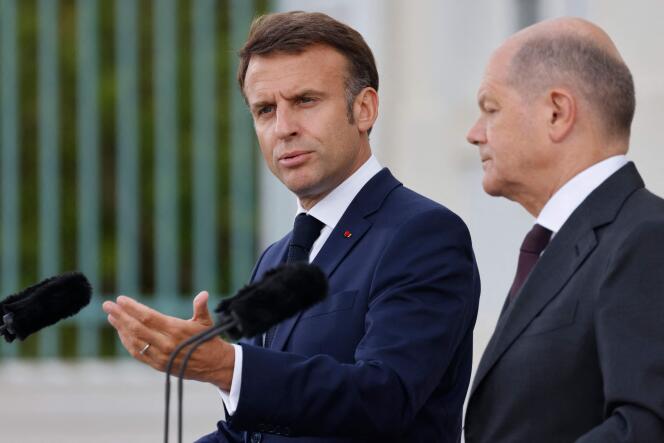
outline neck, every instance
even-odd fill
[[[331,190],[327,192],[319,195],[313,196],[301,197],[299,198],[300,206],[306,211],[308,211],[319,202],[328,195],[331,191]]]
[[[350,177],[368,161],[371,156],[371,150],[367,142],[366,146],[362,146],[353,162],[351,167],[347,173],[333,181],[329,186],[324,186],[325,190],[324,191],[314,195],[297,196],[301,207],[307,211],[309,210],[328,195],[342,183]]]
[[[558,160],[560,166],[556,170],[549,174],[539,174],[540,179],[539,186],[533,185],[528,187],[529,193],[525,193],[514,200],[521,204],[533,217],[537,218],[546,204],[553,196],[557,192],[567,183],[579,174],[592,166],[613,156],[625,154],[625,150],[604,148],[585,152],[594,153],[594,155],[588,155],[584,157],[577,156],[566,161],[563,158]]]

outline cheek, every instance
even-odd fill
[[[272,159],[273,149],[272,149],[266,144],[264,140],[259,139],[259,148],[264,159],[268,165],[272,163]]]
[[[276,159],[274,159],[274,148],[270,141],[257,133],[257,137],[260,151],[265,163],[272,172],[276,174]]]
[[[269,160],[274,150],[273,148],[273,144],[269,135],[269,131],[265,128],[259,125],[254,124],[254,128],[259,147],[260,150],[265,160]]]
[[[497,121],[487,125],[487,137],[493,158],[500,163],[507,163],[512,161],[519,148],[520,137],[521,135],[519,130],[514,127],[507,126],[499,121]]]

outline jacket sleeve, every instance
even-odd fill
[[[580,443],[664,441],[664,328],[661,323],[664,310],[664,227],[661,223],[650,222],[642,225],[627,237],[617,248],[600,291],[595,315],[596,335],[600,366],[603,378],[606,420],[576,441]]]
[[[324,436],[366,436],[397,435],[411,425],[414,418],[448,371],[470,371],[470,366],[459,368],[454,357],[462,342],[467,343],[475,321],[479,296],[479,281],[468,231],[462,221],[449,211],[436,209],[412,217],[394,232],[375,266],[367,266],[367,272],[373,273],[369,305],[365,317],[365,332],[356,349],[354,364],[343,364],[324,354],[308,357],[244,345],[243,386],[237,412],[230,418],[232,427],[295,436],[301,435]],[[464,376],[463,398],[470,374]],[[470,354],[467,345],[462,351]]]

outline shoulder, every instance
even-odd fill
[[[456,230],[468,233],[468,228],[462,219],[450,209],[404,186],[400,186],[394,189],[386,199],[378,212],[376,218],[379,223],[386,223],[396,228],[404,229],[412,225],[421,226],[429,226],[435,229]]]
[[[650,191],[646,188],[640,188],[634,192],[626,202],[626,206],[628,210],[648,213],[651,217],[664,218],[664,200]]]
[[[627,239],[641,237],[643,232],[651,232],[664,231],[664,200],[651,192],[645,188],[640,188],[631,194],[625,201],[618,214],[614,223],[614,229],[620,237]]]
[[[388,168],[383,168],[362,188],[349,207],[346,213],[365,216],[372,221],[386,221],[395,226],[415,218],[421,217],[425,214],[431,215],[433,220],[439,221],[444,220],[448,223],[464,225],[460,218],[446,207],[406,187],[395,177],[391,173]]]
[[[642,266],[652,263],[664,264],[664,249],[660,247],[664,242],[664,200],[646,189],[642,188],[632,193],[622,207],[613,223],[607,227],[607,231],[604,237],[608,242],[608,246],[613,252],[606,257],[609,261],[609,268],[616,272],[627,269],[630,262],[638,263]]]
[[[377,267],[382,269],[395,267],[406,269],[418,269],[433,272],[452,261],[457,265],[467,266],[470,271],[474,266],[474,255],[470,233],[466,225],[460,217],[448,208],[405,187],[401,186],[392,190],[379,209],[369,217],[372,224],[370,234],[363,246],[374,251],[378,258]]]
[[[393,288],[415,287],[423,284],[435,289],[437,294],[448,291],[453,287],[466,300],[476,300],[479,296],[479,278],[469,230],[461,218],[448,208],[405,187],[400,187],[393,190],[375,216],[372,230],[376,236],[372,238],[367,247],[378,249],[373,281],[375,294],[391,294]]]

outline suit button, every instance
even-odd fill
[[[252,434],[251,432],[250,441],[252,443],[260,443],[262,439],[262,435],[261,433],[253,432]]]

